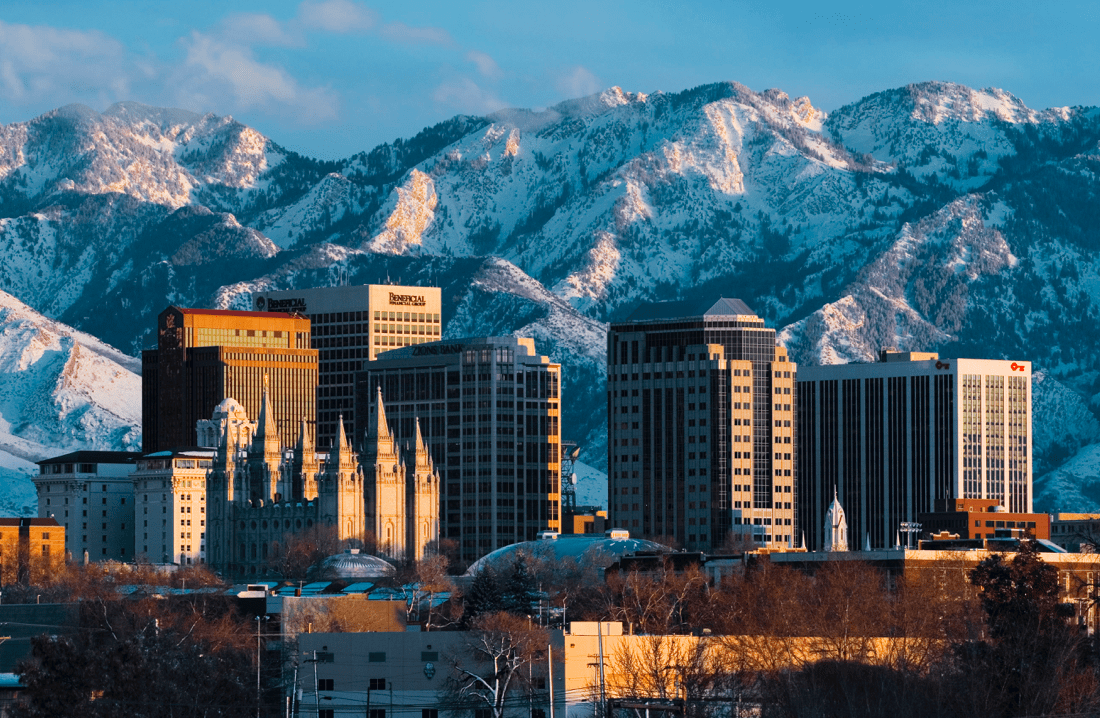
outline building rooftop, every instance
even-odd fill
[[[0,517],[0,526],[19,526],[23,525],[30,526],[39,526],[60,527],[60,524],[53,518],[13,517]]]
[[[117,464],[131,464],[141,457],[141,452],[97,451],[77,451],[36,462],[39,466],[66,463],[94,463]]]
[[[156,452],[144,455],[142,458],[159,458],[180,457],[203,458],[213,458],[216,454],[216,450],[212,448],[198,447],[186,447]]]
[[[632,322],[651,321],[659,321],[703,317],[736,316],[758,316],[741,299],[724,297],[717,300],[700,298],[644,303],[638,306],[626,321]]]
[[[507,336],[457,338],[424,343],[392,349],[378,354],[377,360],[406,359],[417,357],[450,355],[460,353],[469,347],[491,346],[525,350],[527,356],[534,357],[535,353],[533,339],[509,335]]]
[[[315,578],[324,580],[347,579],[382,578],[393,576],[396,572],[393,565],[381,558],[365,553],[361,553],[356,549],[348,549],[342,553],[333,555],[324,559],[317,565],[310,568],[309,575]],[[308,586],[307,586],[302,589],[304,595]]]
[[[670,547],[643,539],[631,538],[628,532],[613,529],[603,534],[584,534],[558,535],[547,531],[547,537],[539,540],[520,542],[497,549],[474,562],[465,574],[471,577],[487,565],[499,570],[512,564],[519,554],[540,561],[562,561],[567,559],[601,569],[606,568],[628,554],[643,552],[658,554],[673,552]]]
[[[244,317],[251,317],[264,319],[279,318],[291,319],[300,317],[287,313],[279,312],[269,312],[226,310],[219,310],[196,308],[181,307],[173,305],[169,309],[173,308],[184,314],[195,315],[231,316]]]
[[[938,360],[940,356],[936,352],[915,352],[909,351],[905,352],[887,349],[882,349],[879,354],[879,362],[900,362],[923,361]]]

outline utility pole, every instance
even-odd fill
[[[552,645],[548,644],[548,678],[549,700],[549,718],[555,718],[554,713],[554,690],[553,683],[552,652]]]
[[[317,674],[317,651],[313,650],[314,657],[313,661],[314,667],[314,682],[313,682],[315,690],[315,713],[318,718],[320,714],[319,701],[319,690]]]
[[[600,699],[600,707],[603,718],[607,718],[607,710],[605,686],[604,661],[602,634],[602,621],[597,622],[598,634],[598,663]]]
[[[256,616],[257,626],[257,650],[256,655],[257,659],[256,682],[256,718],[260,718],[261,694],[261,654],[260,650],[261,636],[260,628],[261,630],[262,621],[260,616]]]

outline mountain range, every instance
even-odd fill
[[[97,448],[134,448],[140,434],[139,351],[152,345],[156,314],[169,304],[248,309],[252,290],[392,281],[443,287],[445,337],[514,333],[527,335],[564,367],[564,434],[582,446],[582,462],[606,470],[605,329],[643,302],[702,294],[740,297],[779,331],[780,340],[800,364],[873,361],[880,347],[984,358],[1030,359],[1034,364],[1036,508],[1100,511],[1100,222],[1100,107],[1030,109],[1007,91],[928,82],[879,92],[830,113],[777,90],[758,92],[728,81],[672,93],[632,93],[616,88],[541,110],[506,110],[484,117],[458,116],[411,136],[335,162],[304,157],[230,118],[121,102],[102,112],[70,105],[29,121],[0,127],[0,317],[0,381],[15,388],[0,403],[0,447],[16,464],[81,445]],[[35,334],[54,353],[27,382],[19,377],[29,349],[14,338]],[[79,392],[56,388],[78,374]]]

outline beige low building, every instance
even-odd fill
[[[1011,561],[1013,539],[980,541],[987,548],[974,548],[967,550],[924,550],[898,549],[852,552],[839,552],[773,553],[766,558],[774,564],[811,572],[815,572],[830,562],[841,561],[861,562],[884,572],[890,582],[901,576],[923,572],[942,573],[948,571],[970,572],[983,560],[995,554],[1005,553]],[[1100,577],[1100,554],[1068,553],[1056,553],[1051,551],[1048,546],[1038,554],[1039,558],[1057,569],[1063,602],[1075,606],[1075,620],[1091,634],[1100,629],[1100,614],[1093,600]],[[925,546],[933,542],[921,542]]]
[[[573,622],[569,631],[548,631],[549,662],[544,658],[524,671],[535,689],[529,695],[519,689],[509,695],[505,715],[511,718],[549,717],[552,694],[554,716],[590,716],[601,697],[601,672],[603,698],[609,701],[644,698],[650,701],[672,701],[683,697],[683,685],[692,684],[693,673],[704,674],[716,663],[729,670],[770,670],[795,666],[825,657],[855,657],[885,663],[899,660],[902,652],[927,650],[928,646],[903,639],[872,638],[844,643],[828,638],[786,638],[743,636],[630,635],[619,622]],[[446,631],[442,632],[335,633],[300,634],[298,683],[301,714],[340,715],[369,710],[371,718],[438,718],[437,714],[425,713],[448,703],[447,680],[453,673],[456,660],[466,666],[474,633]]]
[[[1098,553],[1096,548],[1100,543],[1100,514],[1091,513],[1057,513],[1052,515],[1050,525],[1050,540],[1069,551],[1076,553]]]

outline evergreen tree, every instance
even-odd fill
[[[512,565],[512,569],[504,583],[503,590],[503,610],[516,615],[526,616],[531,614],[531,606],[537,599],[537,585],[534,577],[530,571],[524,556],[519,554]]]
[[[469,590],[464,599],[464,609],[461,623],[463,628],[468,629],[479,616],[500,612],[504,609],[504,602],[498,575],[491,567],[486,565],[477,571]]]

